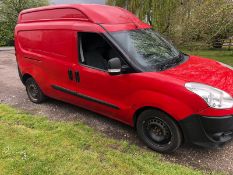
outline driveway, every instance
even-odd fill
[[[31,103],[28,99],[24,87],[20,81],[18,76],[17,69],[14,52],[14,48],[0,48],[0,103],[5,103],[15,107],[29,112],[35,114],[43,115],[47,116],[51,119],[69,121],[81,121],[86,124],[95,129],[96,131],[104,133],[107,136],[116,139],[122,140],[126,140],[141,147],[146,149],[144,145],[139,141],[135,132],[132,128],[113,120],[109,119],[97,114],[74,106],[69,104],[50,99],[45,103],[38,105]],[[171,155],[163,155],[164,159],[169,161],[191,166],[204,170],[217,171],[224,171],[233,174],[233,141],[224,146],[223,148],[217,149],[208,149],[198,148],[186,145],[181,148]]]

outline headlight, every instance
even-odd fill
[[[213,108],[219,109],[223,109],[232,108],[233,106],[233,98],[227,93],[221,90],[204,84],[196,83],[186,83],[185,86],[186,88],[199,96],[204,99],[209,106]]]

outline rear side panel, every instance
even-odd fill
[[[20,69],[24,75],[26,73],[31,75],[38,83],[46,95],[54,95],[50,88],[51,84],[57,84],[70,89],[75,90],[75,86],[73,82],[69,80],[68,74],[68,70],[73,68],[74,58],[72,54],[73,50],[75,49],[73,45],[73,31],[69,30],[35,30],[31,29],[33,30],[19,31],[17,34],[17,46],[18,54],[17,56]]]

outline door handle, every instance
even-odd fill
[[[73,80],[73,73],[71,69],[69,69],[68,72],[68,76],[70,80]]]
[[[80,82],[80,76],[79,71],[75,71],[75,78],[76,82]]]

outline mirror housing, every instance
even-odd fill
[[[108,62],[108,73],[111,75],[117,75],[121,74],[121,69],[122,67],[120,58],[116,58],[118,57],[114,58],[111,58]]]

